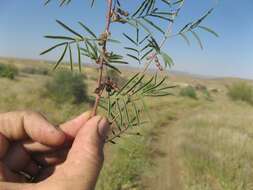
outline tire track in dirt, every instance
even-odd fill
[[[173,126],[170,125],[166,126],[160,127],[159,131],[156,131],[156,134],[153,134],[154,136],[152,148],[153,149],[152,154],[152,158],[154,165],[154,172],[152,176],[145,179],[144,182],[145,186],[144,189],[147,190],[182,190],[180,181],[181,175],[181,170],[178,162],[177,155],[178,155],[177,151],[176,142],[173,140],[177,138],[176,137],[175,131]]]
[[[192,117],[190,116],[201,110],[202,106],[193,109],[185,110],[184,113],[178,114],[177,119],[172,120],[161,126],[154,129],[151,135],[152,136],[151,145],[151,157],[153,165],[151,171],[149,171],[148,175],[144,177],[142,182],[144,190],[183,190],[183,186],[181,182],[183,174],[183,171],[181,167],[181,161],[179,157],[180,129],[176,126],[177,122],[179,122],[181,118]]]

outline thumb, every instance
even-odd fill
[[[67,137],[67,139],[69,139],[73,140],[76,136],[81,127],[89,120],[91,116],[91,112],[89,111],[86,112],[75,118],[60,125],[60,127]]]
[[[96,116],[91,119],[81,128],[76,137],[69,153],[66,161],[62,169],[64,170],[65,177],[70,178],[75,181],[75,185],[79,184],[82,187],[90,187],[86,189],[93,189],[96,183],[97,178],[102,167],[103,161],[103,149],[106,135],[109,128],[109,124],[106,118],[100,116]]]

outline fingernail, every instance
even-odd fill
[[[104,117],[102,117],[99,122],[98,127],[99,135],[103,138],[105,139],[109,130],[109,124],[108,120]]]

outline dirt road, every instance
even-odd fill
[[[177,152],[177,143],[175,139],[177,138],[175,127],[173,127],[173,123],[167,126],[160,127],[153,135],[153,145],[152,149],[153,149],[152,155],[153,161],[153,171],[151,171],[150,177],[145,179],[145,189],[148,190],[181,190],[182,188],[180,183],[181,173],[180,164],[177,158],[178,153]]]
[[[152,139],[151,146],[152,144],[152,149],[151,158],[152,156],[153,169],[150,170],[149,174],[145,177],[143,182],[145,190],[182,190],[184,189],[181,182],[183,174],[183,170],[182,170],[180,157],[179,152],[180,148],[179,148],[182,137],[180,134],[180,128],[177,127],[177,122],[180,122],[180,118],[186,119],[190,117],[201,110],[201,106],[195,108],[183,111],[183,113],[177,114],[176,118],[163,124],[162,126],[156,127],[154,131],[151,135]]]

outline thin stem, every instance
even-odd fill
[[[126,127],[124,128],[115,135],[112,137],[106,140],[106,144],[107,143],[114,140],[115,139],[119,137],[129,129],[130,125],[126,125],[128,126],[124,126]]]
[[[173,22],[170,22],[168,27],[168,31],[167,35],[165,35],[161,42],[159,46],[159,48],[162,48],[167,40],[169,40],[167,39],[171,37],[171,36],[173,24]],[[158,54],[157,52],[153,54],[150,60],[146,63],[144,68],[142,72],[145,73],[149,67],[152,62]]]
[[[106,19],[106,25],[105,32],[104,32],[107,36],[107,37],[104,42],[102,49],[102,56],[100,56],[99,67],[99,76],[97,84],[97,89],[101,89],[100,88],[102,84],[103,73],[104,65],[104,58],[106,54],[107,50],[107,43],[108,37],[110,33],[110,28],[112,12],[112,8],[113,0],[107,0],[108,9]],[[102,90],[99,90],[96,95],[96,99],[94,105],[92,114],[93,116],[97,115],[97,111],[100,99],[103,92]]]
[[[162,40],[159,46],[160,49],[164,46],[165,42],[170,38],[174,36],[172,33],[173,25],[175,21],[175,19],[173,19],[173,22],[169,22],[167,33]],[[150,60],[146,63],[144,68],[142,72],[143,73],[145,73],[149,67],[152,62],[158,54],[157,52],[153,54]],[[179,13],[184,4],[184,1],[177,10],[177,14]]]

